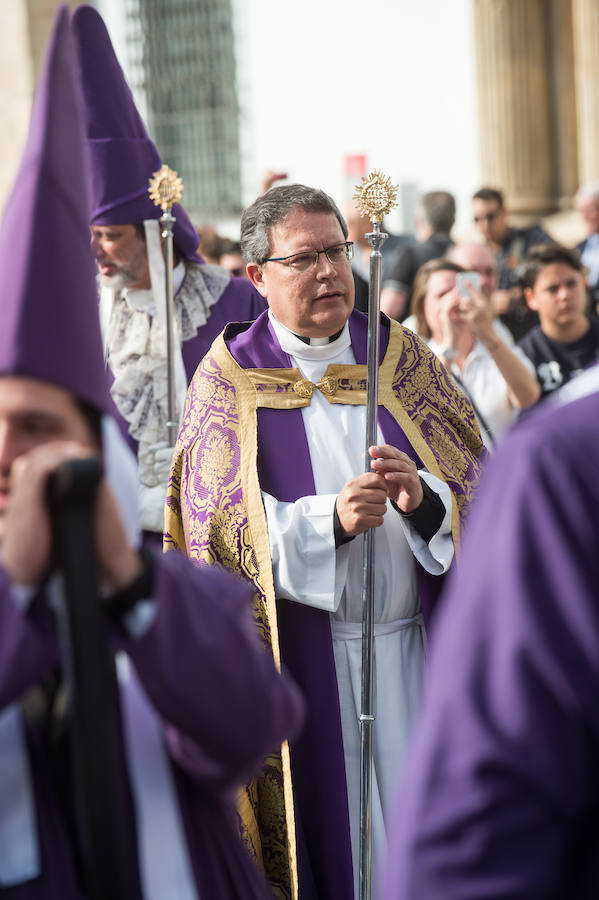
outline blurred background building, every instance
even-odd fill
[[[140,111],[163,159],[183,177],[185,206],[198,221],[238,218],[242,208],[239,114],[231,0],[98,0],[92,4],[103,14]],[[27,128],[33,87],[57,4],[56,0],[7,0],[3,8],[0,41],[0,125],[5,136],[0,151],[0,196],[3,201],[9,189]]]
[[[599,1],[589,0],[474,0],[474,19],[482,182],[504,188],[509,209],[516,215],[537,218],[560,209],[568,209],[578,184],[599,178]]]
[[[470,225],[470,194],[482,184],[501,188],[516,220],[562,221],[579,183],[599,179],[599,0],[456,0],[386,1],[369,10],[360,0],[322,4],[321,0],[304,0],[300,6],[281,4],[279,0],[94,0],[105,19],[144,118],[164,160],[178,171],[185,183],[184,202],[197,221],[236,222],[241,208],[255,196],[266,168],[286,170],[291,179],[322,185],[342,203],[347,199],[346,159],[362,155],[368,167],[379,166],[412,191],[447,188],[458,198],[458,232]],[[5,0],[0,33],[0,202],[10,185],[26,131],[33,85],[55,7],[55,0]]]
[[[143,117],[163,159],[183,177],[185,189],[185,205],[191,212],[204,218],[238,216],[242,208],[238,109],[232,11],[229,0],[98,0],[95,5],[104,17],[111,32],[118,35],[118,54]]]

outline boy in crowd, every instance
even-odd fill
[[[582,265],[577,253],[556,244],[544,244],[533,248],[525,260],[522,278],[527,303],[530,309],[538,313],[540,323],[522,338],[518,344],[533,362],[543,395],[550,393],[573,378],[583,369],[599,358],[599,319],[585,314],[586,299]]]

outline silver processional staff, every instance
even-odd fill
[[[359,868],[360,900],[371,900],[372,838],[372,771],[374,714],[373,693],[373,635],[375,568],[375,529],[371,528],[364,534],[363,557],[361,703],[360,721],[361,741],[360,766],[360,857]],[[369,448],[377,443],[378,383],[380,328],[380,306],[382,246],[387,237],[380,229],[384,216],[396,206],[397,189],[381,171],[375,169],[368,175],[362,177],[360,185],[356,187],[353,197],[359,210],[372,221],[373,229],[366,237],[372,249],[369,274],[367,376],[365,471],[371,472]]]
[[[182,180],[175,171],[164,165],[151,177],[148,190],[151,200],[162,209],[162,215],[159,220],[162,228],[163,249],[165,266],[165,288],[166,306],[165,310],[167,381],[168,388],[167,399],[167,439],[170,446],[174,446],[177,436],[178,426],[176,406],[173,334],[174,306],[173,258],[173,227],[176,220],[172,213],[172,206],[181,199],[183,188]]]

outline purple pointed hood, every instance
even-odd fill
[[[91,222],[97,224],[136,224],[148,219],[159,219],[161,211],[148,196],[148,184],[152,175],[162,165],[157,149],[148,134],[113,48],[107,29],[100,15],[88,5],[76,9],[72,17],[72,26],[79,53],[80,76],[85,106],[85,124],[92,179],[92,205]],[[198,235],[185,211],[179,204],[175,204],[172,211],[176,221],[174,228],[174,244],[181,256],[197,260]]]
[[[63,387],[101,411],[112,410],[103,355],[99,321],[95,266],[90,245],[88,187],[79,89],[76,74],[76,52],[69,25],[67,8],[58,9],[33,103],[29,133],[13,190],[6,204],[0,229],[0,373],[38,378]]]

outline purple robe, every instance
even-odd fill
[[[307,720],[300,737],[291,747],[300,891],[302,900],[348,900],[354,896],[354,888],[346,780],[338,693],[329,612],[286,600],[277,601],[277,611],[281,658],[301,688],[307,701]],[[260,488],[282,501],[292,502],[303,496],[316,494],[301,408],[282,410],[261,407],[257,411],[258,446],[257,462]],[[290,368],[289,356],[280,347],[267,316],[263,316],[250,328],[243,331],[232,326],[225,333],[225,340],[231,354],[242,368]],[[379,423],[386,441],[405,452],[422,468],[422,463],[402,430],[389,412],[381,406]],[[366,364],[367,320],[361,313],[353,313],[349,321],[353,352],[358,364]],[[435,579],[417,565],[423,608],[429,617],[436,598]],[[382,320],[380,356],[383,360],[389,339],[388,320]]]
[[[437,623],[423,713],[405,769],[390,840],[385,900],[428,900],[592,898],[599,896],[599,446],[599,369],[592,374],[595,392],[564,405],[552,404],[530,415],[508,438],[489,464],[468,526],[458,575],[454,578]]]
[[[158,608],[152,626],[137,640],[120,631],[114,636],[119,646],[127,652],[158,716],[164,721],[164,734],[186,837],[188,853],[199,894],[205,900],[267,900],[269,891],[238,837],[235,806],[235,787],[254,773],[266,753],[297,728],[302,705],[295,687],[277,675],[272,659],[259,644],[251,619],[249,590],[225,572],[196,569],[177,553],[156,557],[154,595]],[[40,596],[33,600],[25,616],[17,610],[7,577],[0,568],[0,708],[19,700],[22,693],[45,677],[58,661],[58,647],[52,617]],[[27,731],[43,873],[33,881],[0,892],[8,900],[80,900],[71,852],[41,734]],[[135,825],[131,796],[128,800],[132,829]],[[226,592],[228,603],[220,602]]]

